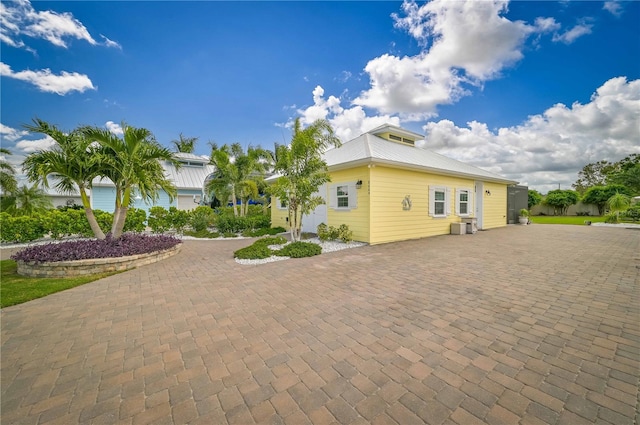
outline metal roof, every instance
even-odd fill
[[[410,168],[430,172],[512,184],[518,183],[502,176],[485,170],[447,157],[432,151],[387,140],[372,134],[374,131],[379,134],[381,126],[371,132],[363,134],[339,147],[325,152],[324,157],[330,171],[362,165],[377,163],[399,168]]]

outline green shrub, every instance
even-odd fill
[[[250,216],[249,219],[252,229],[269,228],[271,225],[271,220],[270,216],[264,215],[256,215],[254,216]]]
[[[283,227],[276,227],[274,228],[261,228],[254,230],[246,230],[242,232],[242,236],[247,237],[258,237],[268,235],[275,235],[279,233],[282,233],[286,231]]]
[[[234,238],[238,237],[238,234],[234,232],[225,232],[223,233],[222,233],[225,238]]]
[[[262,244],[266,246],[273,245],[281,245],[287,242],[286,238],[282,236],[278,236],[274,237],[268,237],[262,238],[257,240],[254,244]]]
[[[640,204],[636,204],[636,205],[629,207],[623,214],[624,218],[631,221],[635,222],[640,220]]]
[[[127,215],[125,219],[124,232],[145,232],[146,226],[147,216],[145,210],[136,208],[132,208],[127,211]]]
[[[158,206],[154,206],[149,209],[148,227],[149,226],[153,233],[163,233],[170,229],[170,225],[168,217],[169,213],[165,208]]]
[[[218,232],[212,232],[206,229],[205,230],[197,231],[186,231],[183,233],[187,236],[189,236],[199,238],[203,238],[214,239],[220,237],[220,233]]]
[[[204,230],[213,225],[216,219],[216,215],[213,209],[207,206],[199,206],[191,212],[190,217],[189,224],[193,230],[197,232]]]
[[[179,233],[183,233],[185,228],[189,222],[190,216],[189,212],[184,210],[180,210],[173,206],[169,208],[169,212],[168,219],[170,224],[170,228],[174,230]]]
[[[274,252],[274,254],[280,256],[284,256],[294,258],[300,258],[313,256],[318,255],[322,253],[322,248],[318,245],[313,243],[307,242],[296,241],[283,247],[283,248],[279,250]]]
[[[273,255],[271,251],[266,244],[255,243],[247,247],[242,248],[234,252],[234,257],[241,259],[262,259],[267,258]]]
[[[341,224],[338,229],[338,237],[342,242],[347,243],[353,240],[353,233],[346,224]]]
[[[21,243],[33,241],[44,237],[46,231],[44,227],[40,216],[29,217],[27,216],[20,216],[14,217],[4,212],[0,213],[0,239],[5,242],[16,242]]]
[[[614,224],[619,223],[619,219],[618,214],[615,213],[615,212],[611,212],[605,215],[605,223]]]

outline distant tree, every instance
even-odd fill
[[[2,195],[7,195],[13,192],[17,189],[17,181],[15,177],[15,170],[13,166],[7,161],[3,158],[4,159],[0,159],[0,188],[4,194]],[[0,154],[5,155],[11,155],[11,153],[8,149],[0,148]]]
[[[542,201],[542,195],[536,190],[528,190],[528,207],[529,211],[533,206],[540,204]]]
[[[148,129],[136,128],[122,123],[123,134],[122,139],[104,128],[92,127],[85,127],[81,130],[87,138],[98,143],[97,157],[101,166],[101,176],[109,178],[115,186],[116,194],[114,216],[111,232],[112,237],[117,239],[122,235],[127,213],[134,193],[139,195],[145,200],[156,201],[162,189],[172,201],[177,195],[177,190],[173,184],[166,176],[161,161],[166,161],[179,168],[180,164],[174,153],[159,144]]]
[[[270,153],[259,147],[248,147],[246,153],[239,143],[218,147],[215,143],[211,143],[212,150],[210,157],[210,162],[216,169],[214,176],[207,184],[206,190],[213,193],[225,206],[230,198],[235,216],[243,216],[247,214],[249,201],[258,197],[259,187],[263,179],[266,168],[272,161]],[[240,204],[238,209],[238,199]]]
[[[196,142],[197,144],[198,137],[186,137],[180,132],[178,140],[174,140],[171,142],[174,146],[176,152],[183,153],[194,153]]]
[[[568,207],[577,203],[579,199],[579,195],[576,191],[568,190],[564,190],[559,189],[548,192],[544,200],[544,204],[554,207],[554,215],[558,212],[561,213],[558,215],[566,215]]]
[[[55,188],[62,193],[71,193],[78,189],[87,220],[96,238],[104,240],[105,236],[98,223],[91,206],[89,196],[87,191],[91,189],[93,179],[100,175],[102,165],[96,152],[97,147],[78,130],[66,132],[40,119],[35,118],[32,125],[23,126],[31,132],[45,134],[52,138],[56,143],[52,149],[31,153],[23,163],[23,168],[30,181],[49,187],[49,177],[54,177]]]
[[[329,123],[325,120],[317,120],[309,126],[303,129],[298,118],[294,124],[292,139],[290,145],[275,145],[275,171],[281,175],[272,188],[272,194],[282,200],[286,201],[288,209],[288,222],[290,229],[292,241],[299,241],[301,236],[301,226],[303,216],[310,213],[313,209],[324,202],[323,198],[314,195],[322,184],[330,181],[327,165],[322,156],[323,152],[331,146],[340,146],[340,142]]]
[[[45,191],[35,185],[29,186],[20,186],[12,193],[2,199],[2,211],[6,212],[12,215],[19,216],[33,216],[41,212],[53,209],[53,205]]]
[[[615,170],[615,164],[605,160],[594,163],[591,163],[584,166],[583,169],[578,172],[578,180],[571,185],[578,193],[583,194],[589,187],[606,185],[607,176]]]
[[[626,195],[616,192],[612,197],[608,199],[607,204],[611,212],[613,220],[607,221],[616,223],[619,222],[619,213],[626,210],[630,205],[630,197]]]
[[[607,186],[595,186],[588,189],[587,190],[582,198],[582,203],[596,205],[598,209],[599,215],[603,215],[609,199],[618,192],[627,195],[631,195],[630,190],[626,186],[620,185],[609,185]]]
[[[640,194],[640,154],[633,154],[616,163],[616,169],[607,176],[608,183],[613,184],[620,184],[625,186],[628,188],[632,195],[636,195]]]

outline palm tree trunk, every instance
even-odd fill
[[[128,207],[122,206],[117,210],[117,214],[118,215],[114,214],[114,219],[112,227],[112,238],[116,239],[121,237],[123,233],[124,226],[125,224]]]
[[[91,229],[97,239],[105,239],[105,235],[99,225],[91,207],[89,200],[84,188],[80,188],[80,193],[85,213]]]
[[[235,192],[235,187],[232,187],[232,199],[234,215],[236,217],[238,216],[237,201],[236,195]]]

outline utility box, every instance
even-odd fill
[[[451,223],[451,234],[454,235],[462,235],[466,234],[466,224],[464,223]]]
[[[473,234],[477,233],[477,218],[462,218],[462,224],[463,222],[466,226],[466,233],[469,234]]]

